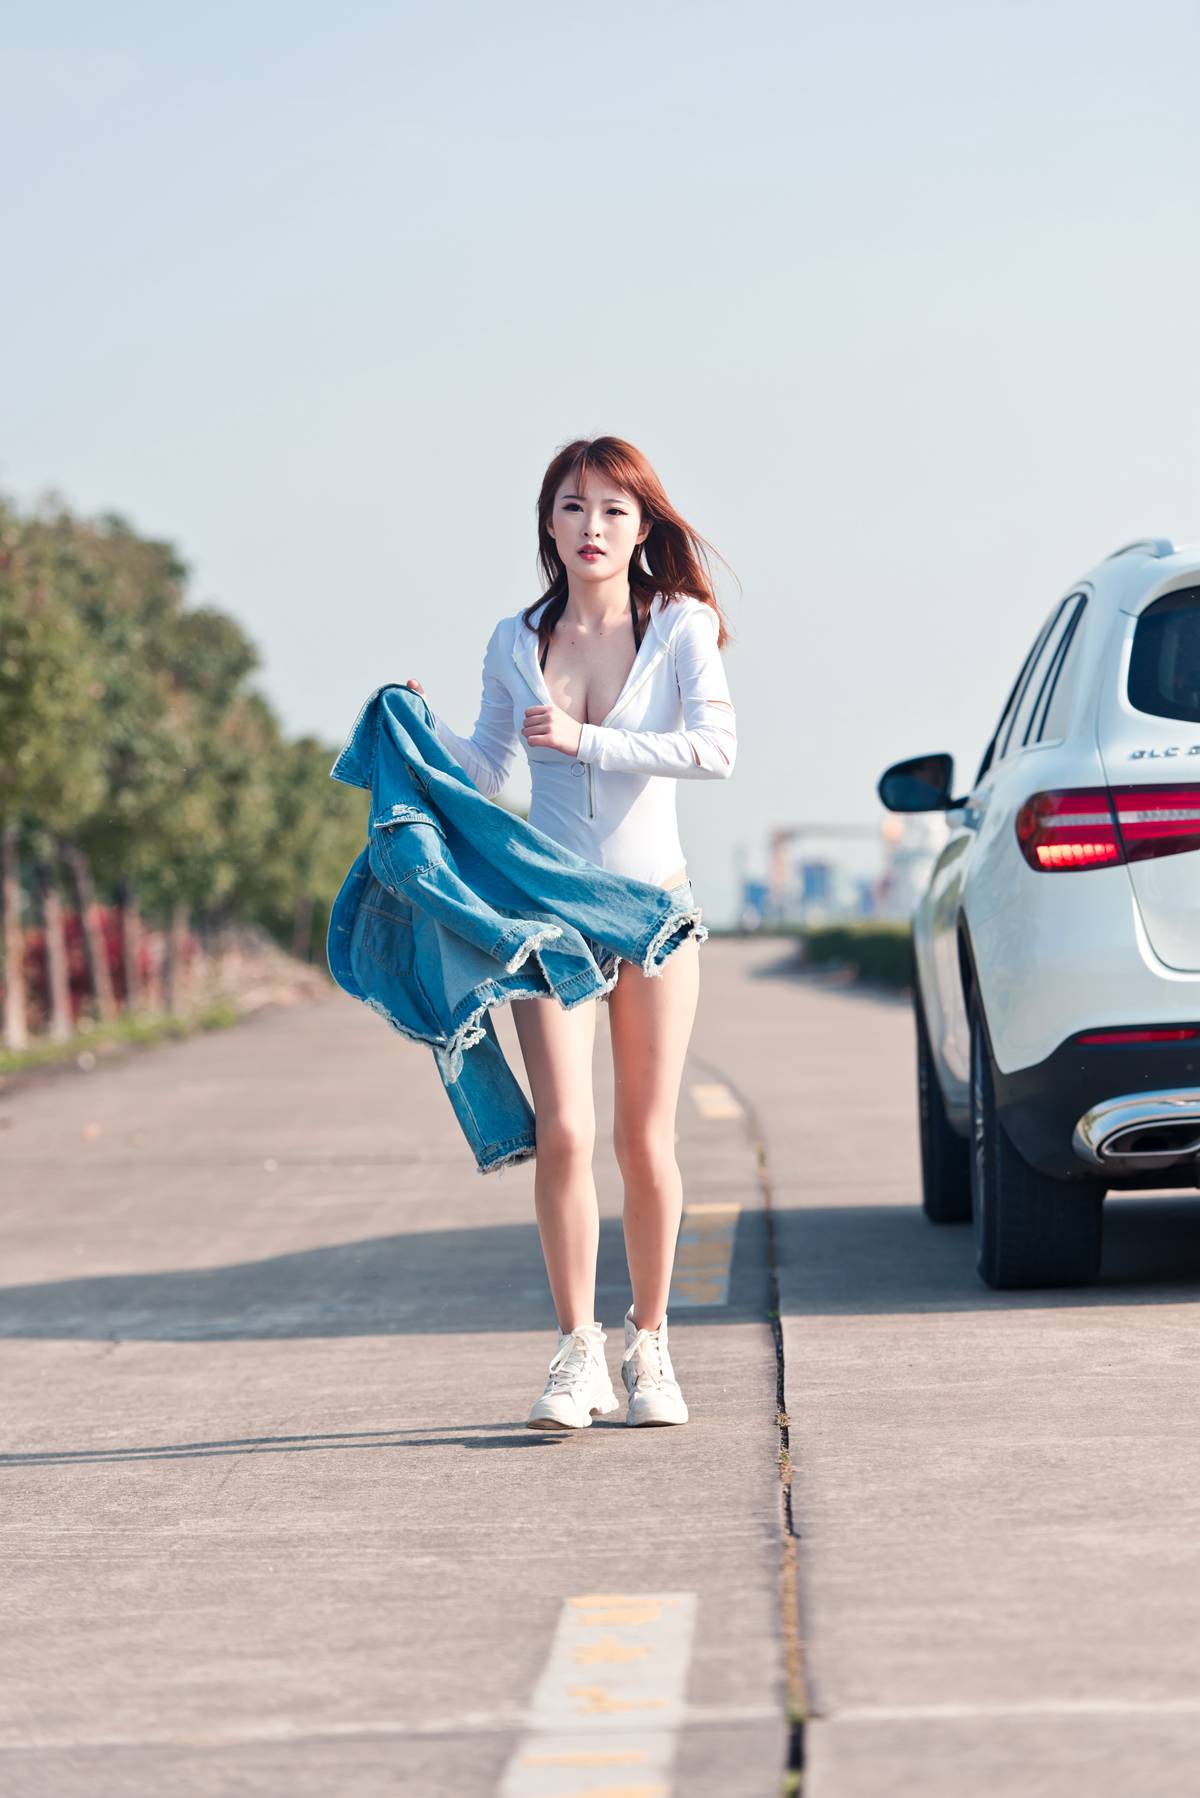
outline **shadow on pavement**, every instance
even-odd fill
[[[553,1330],[556,1323],[535,1223],[396,1234],[213,1268],[96,1276],[0,1288],[0,1339],[208,1341]],[[672,1320],[763,1317],[766,1306],[765,1226],[760,1214],[744,1212],[738,1221],[729,1306],[672,1311]],[[610,1218],[601,1221],[597,1292],[598,1316],[618,1334],[630,1294],[621,1222]]]
[[[777,1250],[784,1269],[785,1311],[798,1314],[888,1314],[900,1312],[1082,1307],[1200,1301],[1200,1196],[1111,1198],[1105,1202],[1105,1245],[1100,1279],[1090,1287],[994,1292],[976,1275],[973,1233],[970,1224],[941,1226],[930,1224],[917,1206],[850,1206],[792,1209],[776,1213]]]
[[[561,1434],[528,1431],[522,1417],[509,1424],[489,1424],[473,1434],[455,1433],[451,1425],[443,1430],[398,1428],[394,1431],[370,1431],[205,1440],[81,1450],[42,1450],[0,1453],[0,1469],[44,1466],[91,1467],[168,1460],[199,1460],[244,1455],[283,1454],[401,1448],[538,1449],[587,1438],[582,1430]],[[591,1428],[612,1427],[610,1421],[596,1420]],[[615,1420],[624,1428],[624,1417]]]
[[[213,1268],[95,1276],[0,1288],[0,1339],[210,1341],[553,1330],[554,1316],[535,1223],[396,1234]],[[996,1293],[978,1281],[970,1225],[932,1226],[915,1205],[849,1205],[776,1210],[774,1222],[786,1312],[816,1315],[1194,1302],[1200,1298],[1200,1197],[1108,1199],[1101,1279],[1092,1287]],[[763,1216],[745,1211],[738,1222],[729,1305],[673,1310],[672,1321],[718,1324],[764,1315],[767,1302]],[[617,1328],[630,1296],[620,1219],[601,1222],[597,1310],[609,1330]]]

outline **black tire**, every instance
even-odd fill
[[[971,1008],[971,1185],[978,1275],[990,1288],[1005,1289],[1085,1285],[1096,1279],[1101,1264],[1104,1184],[1088,1180],[1068,1181],[1043,1175],[1022,1159],[996,1116],[992,1059],[982,1013],[976,999]]]
[[[914,975],[913,996],[917,1045],[917,1077],[923,1211],[932,1222],[939,1224],[970,1221],[972,1214],[970,1143],[950,1126],[931,1049],[919,985]]]

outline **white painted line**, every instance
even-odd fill
[[[1192,1716],[1200,1714],[1200,1698],[1183,1696],[1175,1699],[1145,1700],[1114,1698],[1041,1700],[900,1706],[853,1706],[825,1715],[815,1715],[810,1720],[813,1724],[836,1725],[843,1723],[891,1723],[911,1721],[957,1721],[977,1719],[1035,1717],[1117,1717]]]
[[[20,1749],[81,1751],[116,1748],[184,1747],[207,1748],[284,1743],[291,1744],[377,1737],[414,1738],[507,1732],[526,1727],[527,1716],[518,1706],[498,1709],[412,1718],[371,1718],[316,1724],[301,1718],[264,1719],[244,1726],[233,1724],[226,1727],[165,1729],[155,1733],[144,1731],[89,1732],[85,1737],[70,1731],[23,1731],[8,1725],[0,1737],[0,1754]],[[684,1727],[723,1728],[746,1724],[778,1722],[779,1710],[763,1705],[696,1705],[686,1707],[683,1716]]]
[[[684,1207],[678,1239],[668,1309],[695,1308],[727,1304],[735,1237],[741,1205],[732,1202],[688,1204]]]
[[[740,1118],[743,1114],[743,1108],[728,1086],[719,1082],[706,1083],[692,1083],[690,1089],[693,1101],[702,1116],[712,1120]]]
[[[696,1595],[690,1592],[585,1594],[566,1599],[528,1714],[528,1732],[513,1750],[496,1798],[670,1798],[676,1736],[686,1714],[685,1687],[695,1623]]]

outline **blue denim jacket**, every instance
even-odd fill
[[[682,905],[663,887],[603,870],[483,796],[437,738],[433,714],[421,694],[391,683],[369,696],[330,772],[331,778],[371,790],[367,842],[350,868],[333,903],[325,945],[330,972],[340,986],[384,1017],[400,1034],[427,1044],[481,1174],[535,1154],[535,1116],[499,1045],[491,1008],[527,996],[552,995],[567,1010],[610,988],[591,948],[592,941],[657,976],[667,956],[690,934],[706,935],[699,908]]]

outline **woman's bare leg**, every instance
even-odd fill
[[[535,1116],[535,1207],[544,1258],[560,1329],[566,1332],[595,1319],[595,1290],[599,1232],[598,1204],[592,1165],[595,1136],[595,1115],[592,1073],[597,1001],[587,1001],[565,1011],[554,998],[536,998],[513,1003],[512,1014],[530,1084]]]
[[[634,963],[621,962],[619,980],[608,998],[615,1083],[614,1146],[625,1187],[623,1225],[633,1293],[633,1318],[639,1328],[658,1329],[666,1310],[682,1207],[682,1179],[675,1153],[676,1112],[684,1062],[697,1007],[699,987],[699,943],[690,935],[667,958],[658,977],[647,977]]]

